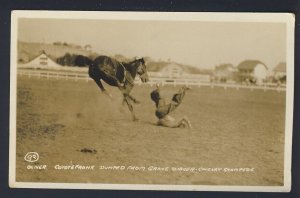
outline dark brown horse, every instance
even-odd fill
[[[109,96],[112,97],[105,89],[101,81],[102,80],[108,84],[119,88],[123,95],[123,100],[127,105],[132,115],[133,121],[137,120],[131,102],[132,101],[135,103],[139,103],[139,101],[129,94],[134,86],[134,80],[137,74],[138,74],[142,82],[148,82],[148,76],[146,67],[145,62],[143,58],[139,59],[135,59],[135,60],[128,63],[121,63],[116,60],[106,56],[99,56],[93,61],[89,63],[89,75],[96,83],[102,92],[103,92]]]

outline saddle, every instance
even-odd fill
[[[115,78],[120,84],[124,84],[126,80],[133,85],[134,81],[130,73],[130,72],[127,71],[124,65],[125,64],[117,61],[117,60],[110,58],[107,61],[108,64],[104,64],[102,68],[102,71],[107,74],[113,78]],[[112,71],[109,67],[109,64],[113,69]]]
[[[124,63],[119,63],[119,65],[116,70],[116,75],[119,81],[119,82],[124,83],[125,83],[126,79],[130,84],[134,84],[134,80],[131,75],[129,71],[127,71],[123,64]],[[119,76],[120,78],[120,79],[118,78]]]

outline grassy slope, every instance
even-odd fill
[[[66,46],[60,46],[49,44],[34,43],[18,42],[18,55],[20,55],[20,53],[25,53],[28,55],[30,60],[31,60],[37,56],[40,55],[43,50],[52,58],[55,60],[56,58],[64,56],[66,53],[75,54],[80,54],[88,56],[89,54],[89,52],[85,50],[81,49],[78,49]]]

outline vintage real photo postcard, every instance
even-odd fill
[[[13,188],[127,189],[133,190],[240,191],[289,192],[291,187],[291,161],[293,110],[294,64],[294,15],[287,13],[201,13],[125,12],[25,11],[12,11],[11,40],[10,133],[9,185]]]

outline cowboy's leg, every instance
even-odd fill
[[[156,114],[159,114],[160,117],[164,117],[173,111],[178,107],[180,103],[177,103],[173,101],[172,102],[166,105],[162,106],[161,106],[156,110]]]
[[[186,87],[182,87],[179,91],[179,92],[173,95],[171,103],[167,105],[168,106],[164,108],[168,109],[164,111],[167,111],[167,115],[168,114],[176,109],[181,103],[185,95]]]
[[[185,117],[181,119],[178,123],[178,127],[181,128],[187,128],[192,129],[191,125],[189,121],[189,119],[188,121]]]
[[[171,112],[173,111],[180,105],[185,94],[186,89],[187,89],[186,87],[182,87],[179,91],[178,93],[174,94],[173,98],[172,99],[171,103],[168,104],[163,106],[159,106],[157,110],[156,109],[156,114],[157,116],[162,118],[167,115]]]
[[[188,125],[184,119],[181,119],[178,123],[178,127],[181,128],[186,128]]]
[[[188,127],[190,128],[188,123],[187,122],[184,118],[178,121],[174,120],[170,120],[162,118],[163,119],[159,119],[157,123],[160,127],[161,126],[172,128],[184,128]]]
[[[179,93],[174,94],[172,98],[172,100],[178,107],[181,103],[185,95],[186,89],[187,89],[185,86],[181,88],[180,89],[178,92]]]
[[[192,129],[192,125],[190,121],[187,116],[184,116],[183,119],[188,125],[189,128]]]
[[[181,123],[174,120],[169,120],[165,119],[161,118],[163,119],[159,119],[157,123],[157,125],[171,128],[176,128],[180,127],[180,125]]]
[[[190,122],[187,118],[188,117],[183,117],[181,120],[185,127],[189,127],[187,128],[192,129],[192,126]]]

